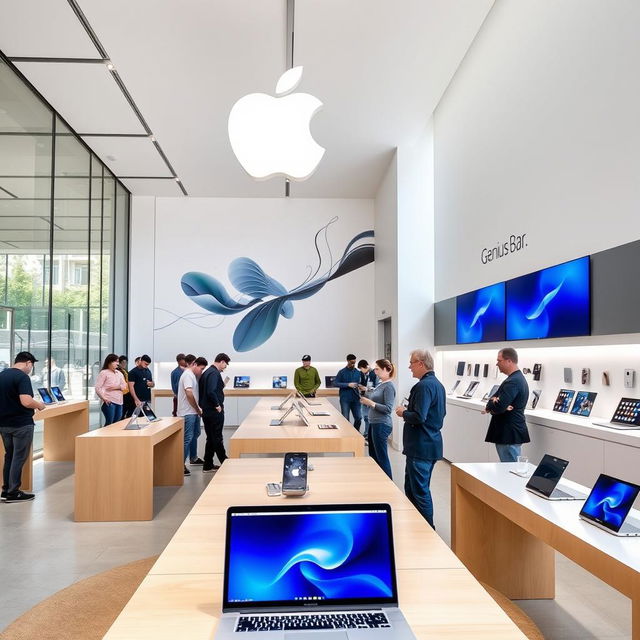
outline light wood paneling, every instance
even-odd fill
[[[140,430],[124,431],[127,419],[77,437],[76,442],[75,506],[74,517],[76,521],[120,521],[149,520],[153,518],[153,486],[179,486],[183,484],[184,443],[182,418],[165,418]]]

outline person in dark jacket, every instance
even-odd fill
[[[350,414],[353,416],[353,425],[359,431],[362,419],[359,387],[361,379],[361,373],[356,367],[356,356],[353,354],[346,355],[347,365],[338,372],[334,381],[334,386],[339,388],[339,397],[341,413],[348,421]]]
[[[202,374],[199,380],[199,405],[202,411],[202,415],[206,436],[203,469],[203,473],[211,473],[220,467],[213,463],[214,455],[217,455],[221,465],[227,457],[223,441],[224,413],[224,382],[220,374],[227,368],[230,361],[229,355],[220,352],[215,358],[213,365]]]
[[[524,376],[518,366],[518,356],[515,349],[507,347],[499,351],[496,364],[501,373],[506,374],[507,378],[502,382],[495,395],[488,400],[484,412],[490,414],[491,418],[485,441],[495,443],[500,462],[515,462],[521,453],[521,445],[530,441],[524,413],[529,394],[528,385]]]
[[[403,440],[403,453],[406,457],[404,493],[434,530],[433,505],[430,489],[430,481],[433,469],[437,461],[442,458],[443,450],[441,431],[446,410],[446,391],[435,375],[433,358],[427,350],[415,350],[411,352],[409,367],[413,376],[419,380],[411,389],[406,408],[402,406],[396,407],[396,415],[404,419]]]

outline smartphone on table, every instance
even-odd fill
[[[283,495],[304,495],[307,490],[308,456],[307,452],[290,452],[285,454],[283,466],[283,477],[281,486]]]

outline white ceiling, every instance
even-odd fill
[[[305,66],[300,90],[316,95],[325,105],[312,122],[312,134],[327,151],[316,173],[307,182],[291,184],[292,197],[373,197],[396,146],[415,139],[425,125],[495,0],[300,0],[296,0],[294,64]],[[245,174],[230,149],[226,126],[228,114],[235,101],[250,92],[274,93],[276,81],[285,69],[286,0],[76,0],[80,8],[158,144],[189,196],[278,197],[285,194],[282,177],[258,183]],[[178,183],[165,177],[174,175],[149,137],[123,137],[122,134],[145,134],[145,129],[105,63],[18,61],[13,62],[135,195],[181,195]],[[17,57],[102,59],[68,0],[3,0],[0,27],[0,50],[11,59]]]

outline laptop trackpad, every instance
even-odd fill
[[[348,640],[348,633],[344,631],[337,631],[333,632],[329,631],[322,631],[318,636],[324,640]],[[285,632],[285,640],[309,640],[310,635],[310,631],[303,632],[299,632]]]

